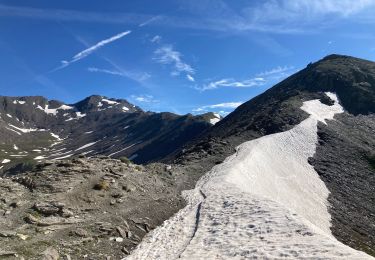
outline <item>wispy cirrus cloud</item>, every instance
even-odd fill
[[[262,4],[255,8],[247,14],[258,19],[264,19],[268,21],[273,19],[280,20],[280,19],[289,21],[294,20],[307,20],[318,19],[326,15],[333,15],[335,14],[341,17],[347,17],[354,15],[367,9],[375,6],[375,0],[360,0],[356,1],[348,0],[316,0],[312,1],[304,0],[269,0],[262,3]],[[272,14],[271,18],[266,16]],[[262,16],[261,12],[266,12]]]
[[[223,116],[225,116],[243,103],[244,102],[225,102],[223,103],[214,104],[210,105],[206,105],[193,109],[192,112],[196,114],[198,113],[215,112]]]
[[[259,86],[261,86],[265,84],[265,80],[263,78],[255,77],[257,78],[252,78],[243,80],[241,81],[237,81],[234,79],[229,78],[211,82],[202,86],[197,88],[202,91],[216,89],[222,87],[226,87],[245,88]]]
[[[244,8],[241,13],[241,17],[244,19],[243,28],[258,28],[259,31],[282,33],[303,33],[323,30],[330,27],[337,22],[353,18],[355,22],[364,22],[369,8],[375,10],[375,0],[361,0],[357,1],[345,0],[316,0],[312,1],[306,0],[267,0],[256,6],[249,6]]]
[[[132,100],[142,103],[156,103],[160,101],[156,99],[155,100],[154,96],[150,95],[132,95],[131,98]]]
[[[94,52],[108,44],[115,41],[120,39],[125,36],[131,33],[131,31],[125,31],[108,38],[100,41],[94,45],[93,45],[82,51],[73,56],[73,58],[68,61],[64,60],[60,62],[63,63],[58,67],[51,71],[56,71],[64,68],[90,55]]]
[[[187,73],[186,77],[189,81],[194,82],[195,82],[195,79],[192,75],[188,74]]]
[[[209,105],[202,106],[198,108],[193,110],[194,112],[205,111],[208,109],[212,109],[221,108],[221,109],[225,108],[229,108],[233,109],[236,108],[242,104],[244,102],[227,102],[225,103],[221,103],[217,104]]]
[[[290,75],[290,73],[294,68],[294,66],[279,66],[263,72],[258,73],[257,76],[260,77],[276,76],[278,78]]]
[[[375,0],[313,0],[277,0],[249,1],[240,8],[234,8],[230,1],[218,0],[202,0],[198,2],[192,1],[180,1],[175,5],[182,5],[180,9],[186,12],[175,15],[153,15],[136,13],[116,12],[87,12],[65,9],[56,9],[50,8],[46,9],[21,6],[0,5],[0,16],[7,16],[58,21],[72,21],[120,24],[134,24],[142,27],[152,22],[156,26],[218,31],[222,32],[235,33],[254,31],[289,34],[310,32],[320,30],[329,27],[337,21],[350,19],[355,23],[375,24],[373,13],[375,9]]]
[[[144,72],[142,73],[128,71],[122,70],[124,69],[118,70],[114,70],[104,69],[93,67],[89,67],[87,70],[90,72],[102,73],[107,74],[124,77],[132,79],[138,82],[141,82],[146,80],[150,78],[152,76],[149,74]]]
[[[202,91],[211,90],[223,87],[243,88],[256,87],[262,86],[274,81],[279,80],[288,76],[291,75],[294,70],[294,67],[288,66],[283,67],[279,66],[278,67],[257,74],[253,77],[247,79],[241,80],[236,80],[232,78],[226,78],[215,81],[210,82],[200,87],[196,87],[196,89]]]
[[[31,7],[25,6],[16,6],[0,4],[0,16],[17,17],[34,19],[45,20],[72,22],[102,23],[117,24],[136,24],[141,25],[148,21],[152,20],[156,16],[145,14],[141,14],[118,12],[102,12],[80,11],[68,9],[40,8]],[[159,19],[162,17],[158,15]]]
[[[186,63],[182,58],[182,54],[174,49],[172,45],[164,45],[159,48],[155,50],[153,60],[158,63],[166,65],[172,65],[173,69],[171,73],[172,76],[177,76],[181,74],[181,73],[185,73],[188,80],[190,81],[194,80],[193,76],[191,75],[195,73],[195,71],[192,66]]]
[[[157,16],[152,17],[146,21],[141,23],[142,24],[137,25],[140,27],[143,27],[155,21],[157,21],[157,20],[162,18],[163,17],[159,15]]]
[[[150,42],[155,43],[160,43],[162,39],[163,38],[159,35],[156,35],[152,38],[151,38]]]
[[[351,19],[353,23],[375,23],[375,19],[373,13],[375,10],[375,0],[360,0],[356,1],[348,0],[277,0],[251,1],[240,8],[233,8],[229,1],[219,0],[200,0],[199,5],[192,2],[186,2],[180,3],[192,13],[204,20],[201,24],[201,28],[238,33],[252,31],[278,33],[284,34],[307,33],[321,30],[330,27],[338,21]],[[189,22],[190,27],[200,27],[193,21]]]

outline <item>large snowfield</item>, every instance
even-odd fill
[[[183,192],[189,204],[161,226],[151,232],[127,259],[300,259],[374,259],[365,253],[355,250],[337,241],[330,232],[330,217],[327,200],[329,192],[324,183],[308,162],[308,158],[314,155],[317,141],[317,125],[319,121],[332,120],[334,115],[343,111],[335,94],[325,93],[336,103],[332,106],[323,105],[318,99],[304,102],[302,108],[311,116],[289,131],[270,135],[241,144],[234,155],[230,156],[221,164],[216,166],[202,177],[194,190]]]

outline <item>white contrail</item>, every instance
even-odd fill
[[[109,38],[105,39],[90,47],[80,52],[74,56],[73,57],[70,61],[66,61],[66,60],[61,61],[62,64],[58,67],[55,69],[51,71],[53,72],[59,70],[68,66],[73,63],[82,59],[88,56],[97,50],[106,45],[123,37],[131,33],[130,29],[129,31],[122,32]]]
[[[89,48],[84,50],[77,54],[73,57],[73,60],[79,60],[89,55],[93,52],[109,43],[110,43],[123,37],[132,32],[130,31],[125,31],[127,32],[123,32],[109,38],[101,41]]]
[[[154,17],[153,17],[146,21],[138,25],[140,27],[146,26],[147,25],[161,18],[161,16],[159,15]]]

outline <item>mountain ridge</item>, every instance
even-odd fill
[[[190,114],[184,115],[179,115],[167,112],[158,113],[152,112],[147,112],[123,99],[116,99],[98,95],[93,95],[73,104],[66,104],[60,101],[47,99],[40,96],[16,97],[0,97],[0,136],[2,140],[0,144],[0,153],[1,161],[6,160],[0,167],[5,169],[18,163],[38,161],[45,159],[59,159],[82,155],[105,155],[117,158],[123,156],[129,157],[138,162],[147,162],[157,160],[172,152],[180,146],[213,124],[212,119],[217,117],[213,114],[206,114],[194,116]],[[165,147],[161,150],[155,146]]]

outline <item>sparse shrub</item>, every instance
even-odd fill
[[[127,157],[120,157],[120,159],[119,157],[120,161],[128,165],[132,163]]]
[[[9,175],[15,175],[23,173],[28,171],[32,171],[36,167],[37,163],[33,160],[27,160],[21,163],[18,163],[18,164],[12,167],[5,171]]]
[[[93,188],[96,190],[108,190],[110,186],[109,182],[105,180],[101,180],[101,181],[95,184]]]
[[[375,170],[375,154],[369,154],[371,155],[367,155],[366,158],[370,166]]]
[[[43,217],[42,216],[38,211],[33,210],[29,210],[28,213],[33,217],[39,220]]]

